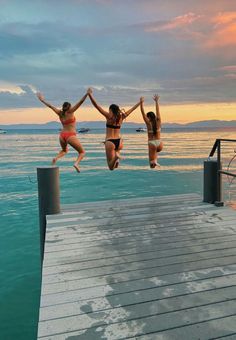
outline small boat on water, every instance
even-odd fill
[[[7,132],[5,130],[1,129],[0,130],[0,134],[5,134]]]
[[[88,128],[81,128],[77,131],[80,133],[86,133],[90,131],[90,129]]]
[[[141,128],[136,129],[136,132],[146,132],[148,130],[145,128],[139,127]]]

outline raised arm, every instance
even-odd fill
[[[149,120],[148,119],[145,113],[144,108],[144,97],[141,97],[140,100],[140,107],[144,122],[147,123],[148,123]]]
[[[88,95],[88,93],[86,93],[74,106],[70,108],[69,112],[72,113],[76,111],[83,103],[87,97]]]
[[[87,91],[87,93],[92,103],[97,110],[103,115],[107,118],[111,118],[111,117],[110,113],[106,111],[98,104],[97,103],[94,97],[93,96],[92,90],[90,87]]]
[[[161,97],[156,94],[153,98],[156,104],[156,113],[157,121],[160,125],[161,123],[161,118],[159,104],[159,98]]]
[[[125,113],[126,118],[128,115],[129,115],[140,105],[140,101],[131,108],[127,111]]]
[[[45,101],[44,96],[40,93],[38,93],[36,94],[39,100],[44,104],[51,109],[58,115],[59,115],[61,111],[60,110],[49,103]]]

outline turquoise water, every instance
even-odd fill
[[[37,166],[49,165],[51,160],[58,150],[58,142],[57,131],[10,131],[5,135],[0,135],[0,202],[1,224],[0,253],[1,262],[0,271],[1,286],[0,297],[0,339],[7,340],[36,340],[40,290],[40,262],[36,170]],[[139,134],[132,130],[128,130],[123,133],[124,141],[123,159],[118,170],[112,172],[107,170],[103,144],[104,136],[102,131],[95,131],[79,136],[87,152],[84,160],[81,164],[81,174],[76,173],[72,166],[76,155],[72,148],[65,158],[58,162],[60,170],[61,203],[72,203],[102,200],[152,196],[194,192],[202,195],[202,167],[216,138],[235,138],[235,133],[231,131],[192,131],[188,132],[176,131],[163,132],[164,147],[159,160],[161,166],[160,170],[152,170],[148,168],[146,134]],[[228,144],[223,147],[224,161],[226,167],[230,159],[234,154],[234,146]],[[231,169],[236,169],[233,162]]]

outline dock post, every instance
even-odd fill
[[[219,165],[217,160],[206,160],[208,161],[204,161],[204,170],[203,191],[203,201],[206,202],[210,203],[214,203],[219,200],[218,199],[219,190],[218,187],[219,182],[218,181],[219,179],[218,175]]]
[[[59,175],[59,167],[50,166],[52,167],[38,167],[37,170],[38,192],[39,219],[40,237],[41,262],[43,262],[44,252],[44,247],[46,227],[46,215],[55,214],[60,213],[60,198]]]

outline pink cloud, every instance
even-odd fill
[[[188,26],[194,22],[194,21],[198,20],[201,16],[190,12],[184,15],[176,17],[169,21],[162,23],[156,23],[150,24],[146,27],[145,31],[148,32],[153,32],[170,31],[174,30]]]
[[[236,11],[226,12],[202,14],[198,14],[190,12],[180,16],[175,17],[169,21],[146,24],[145,31],[149,33],[158,33],[165,32],[174,35],[178,39],[182,40],[185,39],[192,40],[193,43],[196,42],[200,48],[209,49],[215,49],[225,47],[236,46]]]
[[[225,13],[220,13],[212,18],[211,21],[212,25],[212,30],[208,36],[205,42],[205,47],[208,48],[212,49],[221,47],[234,46],[236,45],[236,12],[223,12]]]
[[[236,74],[236,65],[227,65],[229,66],[224,66],[219,69],[220,70],[228,72],[235,72]]]
[[[220,13],[212,19],[212,22],[216,24],[217,26],[220,25],[231,24],[229,23],[235,22],[236,18],[236,12],[222,12],[224,13]]]

